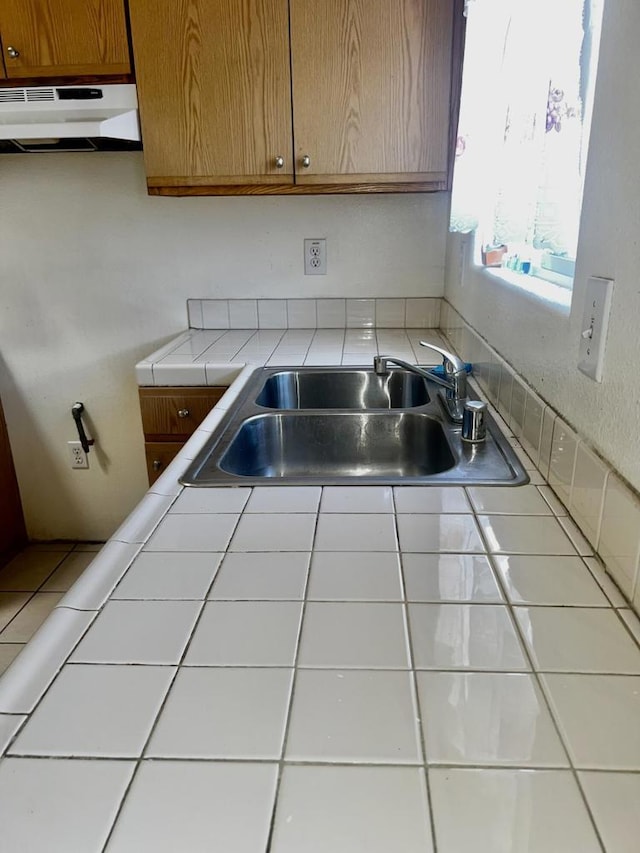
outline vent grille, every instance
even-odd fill
[[[42,102],[52,102],[56,101],[56,93],[54,88],[50,87],[44,87],[40,88],[24,88],[4,89],[0,88],[0,103],[19,103]]]
[[[26,91],[23,89],[0,89],[0,103],[11,103],[26,102]]]
[[[25,90],[28,102],[51,102],[56,100],[56,94],[54,88],[30,88]]]

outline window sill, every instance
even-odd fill
[[[485,273],[493,279],[497,279],[531,297],[538,301],[543,303],[556,312],[568,316],[570,311],[572,296],[572,291],[568,288],[531,274],[526,275],[502,268],[483,268]]]

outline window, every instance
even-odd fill
[[[547,277],[571,288],[576,255],[602,15],[602,0],[467,0],[468,16],[461,110],[452,202],[452,230],[476,231],[484,249],[496,249],[484,258],[517,271]]]

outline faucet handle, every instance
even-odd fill
[[[419,345],[436,352],[442,356],[445,363],[445,368],[446,372],[460,373],[466,371],[464,361],[454,354],[449,352],[438,346],[421,340]],[[451,365],[451,371],[447,370],[447,365]]]

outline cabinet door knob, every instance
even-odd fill
[[[155,472],[162,470],[163,464],[161,460],[155,459],[152,463],[152,467]]]
[[[275,164],[276,168],[280,169],[284,168],[285,162],[284,158],[281,156],[277,156],[275,159]]]
[[[20,54],[18,50],[11,46],[7,46],[7,52],[10,57],[14,59],[19,58]]]
[[[302,166],[305,168],[309,168],[311,164],[311,159],[309,155],[304,155],[302,158]]]
[[[179,409],[178,411],[177,409],[177,414],[180,419],[184,419],[189,417],[190,413],[189,409]]]

